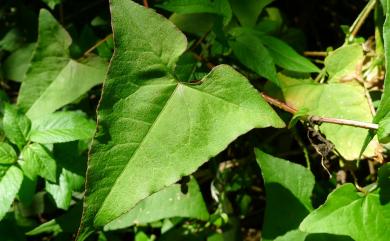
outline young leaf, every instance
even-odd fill
[[[69,53],[68,48],[71,43],[71,38],[66,31],[47,10],[41,9],[39,17],[39,35],[37,45],[32,58],[30,66],[23,81],[18,98],[18,104],[25,110],[29,109],[32,105],[42,94],[45,90],[67,64],[69,60]]]
[[[274,61],[272,57],[259,38],[239,28],[236,28],[231,32],[236,39],[229,41],[229,45],[230,45],[232,49],[234,54],[241,63],[259,75],[273,82],[274,84],[279,85]]]
[[[123,0],[112,0],[111,7],[115,46],[115,51],[108,74],[98,112],[98,131],[91,149],[86,188],[85,209],[79,238],[83,239],[93,226],[103,226],[132,209],[139,201],[169,185],[179,180],[181,176],[190,174],[211,157],[218,153],[237,137],[255,127],[277,126],[281,128],[284,124],[243,76],[228,66],[219,66],[203,79],[200,85],[181,83],[174,79],[173,71],[177,60],[186,48],[186,37],[170,22],[154,12],[131,1]],[[154,34],[158,28],[161,34]]]
[[[9,104],[5,104],[5,111],[3,119],[3,127],[5,134],[9,140],[11,142],[16,145],[21,150],[27,141],[31,126],[31,121],[15,106]]]
[[[31,179],[34,180],[38,175],[52,182],[56,182],[56,163],[55,161],[47,149],[43,146],[37,143],[33,143],[25,147],[22,152],[23,162],[21,162],[21,166],[24,173],[27,176]]]
[[[106,61],[96,56],[85,59],[80,63],[70,59],[68,63],[60,72],[46,89],[32,105],[26,114],[32,120],[36,119],[46,114],[50,114],[61,107],[74,101],[85,93],[94,86],[95,86],[103,82],[107,67]]]
[[[266,194],[266,206],[262,236],[265,240],[273,239],[291,230],[296,229],[307,214],[312,210],[311,199],[310,199],[315,182],[313,174],[307,169],[300,165],[292,163],[288,161],[274,157],[257,149],[255,150],[257,162],[261,168],[263,177],[265,182]]]
[[[231,7],[234,13],[241,24],[243,26],[254,26],[256,23],[258,17],[261,13],[264,8],[265,7],[274,1],[275,0],[230,0]]]
[[[383,241],[387,240],[390,235],[390,229],[388,229],[390,222],[390,204],[384,205],[380,203],[378,192],[368,194],[358,193],[352,184],[345,184],[337,189],[329,195],[327,201],[321,206],[306,217],[300,225],[300,230],[311,233],[327,233],[343,235],[347,235],[358,241],[364,241],[368,240]]]
[[[33,121],[31,130],[30,139],[31,140],[38,143],[55,143],[68,142],[76,140],[85,139],[91,139],[95,130],[95,123],[88,119],[84,113],[80,112],[57,112],[42,117]]]
[[[203,220],[207,220],[209,216],[207,209],[197,183],[195,179],[192,177],[187,185],[188,191],[184,194],[180,184],[174,184],[155,193],[138,203],[132,210],[109,223],[103,228],[106,230],[112,230],[125,228],[137,224],[145,224],[157,221],[165,218],[180,217],[185,217]],[[167,203],[165,208],[161,208],[161,202]]]
[[[21,185],[23,177],[23,175],[22,171],[18,168],[14,166],[10,166],[6,171],[5,174],[0,176],[0,220],[4,218],[5,215],[8,211]]]
[[[59,182],[58,184],[54,184],[47,181],[46,180],[45,188],[47,192],[51,195],[55,202],[57,207],[61,209],[67,210],[70,206],[72,199],[72,195],[73,191],[84,184],[84,178],[69,171],[65,169],[62,169],[62,171],[59,177]]]
[[[282,86],[283,95],[287,103],[296,109],[306,108],[308,110],[307,114],[325,117],[329,117],[347,119],[368,122],[372,122],[372,115],[363,88],[359,85],[355,83],[332,83],[324,85],[318,84],[310,79],[301,79],[279,73],[279,79]],[[353,160],[359,157],[361,147],[369,130],[359,128],[334,124],[324,123],[320,125],[320,131],[325,135],[328,140],[332,142],[339,153],[347,160]],[[363,156],[370,157],[374,155],[377,143],[371,142]]]
[[[357,66],[363,63],[364,58],[362,45],[357,44],[343,46],[330,53],[325,59],[325,67],[327,72],[329,76],[328,82],[341,82],[342,78],[346,78],[353,79],[357,70]]]
[[[258,35],[262,42],[267,48],[275,63],[277,65],[288,70],[305,73],[316,72],[320,72],[319,68],[303,56],[299,55],[296,51],[283,41],[271,36],[263,35]]]
[[[0,164],[11,164],[17,160],[17,156],[15,151],[13,148],[13,147],[6,143],[2,142],[0,144]]]

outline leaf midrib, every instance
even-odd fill
[[[112,186],[113,187],[115,187],[118,181],[128,167],[130,163],[130,161],[138,152],[141,148],[140,148],[144,143],[147,139],[148,136],[151,132],[160,118],[161,118],[162,114],[168,105],[178,88],[180,84],[178,83],[165,103],[165,104],[157,116],[155,120],[149,128],[147,132],[144,136],[142,140],[137,147],[137,148],[128,159],[127,163],[115,180]],[[99,208],[99,209],[95,217],[95,222],[106,202],[108,198],[112,192],[113,188],[112,187],[107,195],[106,195],[104,200]],[[111,221],[113,220],[108,220]]]

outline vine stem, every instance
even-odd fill
[[[104,38],[95,43],[95,44],[86,51],[84,52],[83,56],[87,56],[88,55],[93,51],[99,46],[105,42],[113,36],[113,34],[110,34],[108,35]]]
[[[376,0],[370,0],[359,15],[358,16],[357,18],[351,26],[349,30],[350,34],[349,41],[352,41],[356,36],[358,32],[369,15],[370,13],[374,8],[376,4]]]
[[[306,117],[306,121],[307,120],[317,123],[329,123],[357,127],[366,129],[377,130],[378,128],[378,124],[358,121],[345,119],[333,118],[329,117],[313,116],[314,115]],[[261,93],[261,95],[268,103],[277,107],[292,114],[296,114],[297,110],[296,109],[281,101],[269,96],[264,93]]]
[[[328,53],[329,52],[323,51],[304,51],[303,54],[304,55],[308,57],[327,57]]]
[[[149,8],[148,0],[143,0],[143,4],[145,8]]]

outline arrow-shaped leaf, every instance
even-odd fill
[[[203,79],[200,85],[181,83],[175,79],[173,71],[178,57],[185,51],[187,44],[185,37],[173,24],[150,9],[146,9],[131,1],[123,0],[112,0],[111,5],[115,51],[108,74],[98,112],[98,130],[90,152],[90,158],[87,176],[85,207],[79,239],[82,239],[92,226],[103,226],[123,214],[130,211],[139,201],[193,172],[211,157],[223,150],[234,139],[253,128],[270,126],[283,127],[283,123],[249,83],[247,79],[228,66],[219,66]]]

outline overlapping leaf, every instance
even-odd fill
[[[80,239],[94,226],[103,226],[132,209],[139,201],[169,185],[179,180],[181,176],[190,174],[211,157],[221,151],[234,139],[253,128],[270,126],[281,127],[285,125],[244,77],[228,66],[215,67],[210,74],[205,77],[200,85],[180,83],[174,77],[173,71],[178,57],[186,50],[186,40],[184,35],[177,30],[171,22],[131,1],[123,0],[113,0],[111,4],[112,18],[116,51],[113,57],[98,113],[98,131],[90,153],[90,158],[87,180],[85,206]]]
[[[104,227],[105,230],[112,230],[124,228],[138,224],[144,224],[154,222],[165,218],[178,217],[185,217],[203,220],[207,220],[209,215],[201,193],[195,179],[191,178],[188,184],[186,193],[183,193],[182,186],[179,184],[174,184],[152,195],[138,203],[136,207],[129,212],[123,215],[117,219],[111,222]],[[166,206],[161,209],[161,202],[164,201]]]
[[[325,68],[329,76],[328,82],[342,82],[348,80],[353,80],[356,75],[357,70],[359,65],[363,64],[364,57],[363,53],[363,49],[361,45],[356,44],[349,45],[343,46],[333,51],[326,57],[325,62]]]
[[[342,83],[318,84],[310,79],[297,78],[279,74],[279,79],[282,85],[282,90],[285,100],[289,104],[297,109],[301,109],[306,108],[307,114],[312,115],[345,119],[367,122],[371,122],[373,118],[365,95],[363,87],[355,83]],[[334,124],[323,123],[320,127],[321,132],[332,142],[339,153],[347,160],[353,160],[358,158],[368,131],[364,129],[353,127]],[[371,142],[364,154],[367,157],[375,155],[376,142]]]
[[[18,104],[27,114],[30,119],[34,119],[43,115],[51,113],[63,106],[74,101],[86,92],[92,87],[102,82],[106,71],[106,63],[101,59],[97,57],[88,58],[81,61],[72,60],[69,55],[69,47],[71,43],[71,39],[69,35],[66,31],[47,10],[41,10],[39,18],[39,34],[38,39],[30,65],[23,80],[18,99]]]

